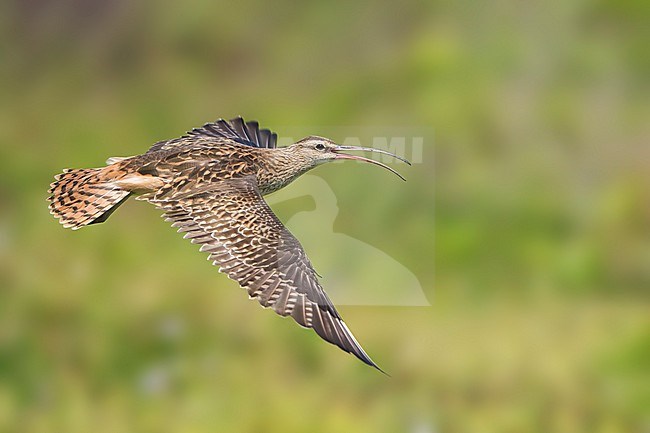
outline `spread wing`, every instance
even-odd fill
[[[211,123],[207,123],[201,127],[193,129],[180,138],[155,143],[148,151],[148,153],[163,150],[170,150],[176,147],[185,145],[194,138],[214,138],[231,140],[244,145],[259,148],[276,148],[277,142],[277,134],[267,129],[260,129],[258,122],[254,121],[245,122],[241,117],[237,117],[228,121],[221,119]]]
[[[259,193],[255,179],[250,177],[215,182],[200,189],[169,192],[163,196],[143,197],[164,211],[164,217],[195,243],[201,244],[201,250],[210,253],[210,260],[232,279],[246,289],[250,297],[257,299],[262,306],[271,308],[280,316],[290,316],[302,326],[314,329],[321,338],[356,356],[363,362],[380,370],[365,352],[350,331],[319,283],[316,273],[298,240],[285,228]]]

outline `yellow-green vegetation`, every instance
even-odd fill
[[[648,313],[650,278],[650,32],[650,3],[644,0],[539,2],[263,2],[87,2],[3,2],[0,11],[0,431],[14,432],[629,432],[650,430],[650,321]],[[342,140],[341,130],[424,136],[422,158],[412,167],[396,166],[408,179],[407,184],[374,167],[344,162],[313,171],[331,187],[339,207],[333,229],[387,253],[417,277],[431,307],[341,306],[341,313],[367,351],[392,377],[383,376],[292,323],[264,310],[204,260],[204,255],[173,231],[150,205],[128,202],[105,223],[74,232],[63,230],[47,212],[46,191],[53,175],[65,167],[99,167],[107,157],[139,154],[157,140],[172,138],[207,121],[241,114],[288,136],[298,130]],[[315,206],[307,196],[274,205],[283,221]],[[376,267],[378,285],[363,293],[393,291],[390,267]],[[310,253],[317,271],[320,261],[347,255],[345,250]],[[356,253],[343,262],[373,270],[367,257]],[[355,290],[355,281],[347,279],[345,290]]]

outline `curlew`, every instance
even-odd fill
[[[277,135],[266,129],[260,129],[257,122],[246,122],[239,117],[228,121],[222,119],[192,130],[182,137],[155,143],[145,154],[123,158],[109,158],[105,167],[86,169],[69,169],[56,176],[49,191],[50,211],[64,227],[75,230],[88,225],[104,222],[130,196],[147,201],[163,211],[163,217],[210,256],[209,260],[244,289],[264,307],[271,308],[279,315],[292,317],[301,326],[313,329],[323,339],[354,355],[365,363],[380,370],[356,340],[318,281],[318,276],[299,242],[284,226],[262,197],[283,188],[302,174],[323,163],[344,159],[363,161],[383,167],[403,179],[396,171],[381,162],[342,152],[363,151],[386,154],[410,164],[407,160],[380,149],[339,145],[328,139],[316,136],[309,136],[287,147],[276,147]]]

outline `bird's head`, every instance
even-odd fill
[[[403,180],[405,180],[400,174],[390,167],[380,162],[361,156],[348,154],[343,152],[355,151],[370,152],[385,154],[402,161],[410,165],[409,161],[392,153],[379,149],[364,147],[339,145],[329,139],[317,136],[310,136],[301,140],[290,146],[291,151],[293,155],[300,158],[303,163],[307,164],[311,168],[324,163],[344,159],[361,161],[377,165],[390,171],[395,174]]]

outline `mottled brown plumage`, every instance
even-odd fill
[[[66,227],[74,229],[105,221],[111,213],[132,194],[153,204],[164,212],[164,217],[209,255],[209,259],[231,278],[247,290],[250,297],[282,316],[290,316],[302,326],[312,328],[325,340],[354,355],[367,364],[378,368],[358,343],[321,287],[316,273],[299,242],[281,223],[262,197],[285,186],[302,174],[320,164],[337,159],[357,159],[379,165],[397,174],[394,170],[376,161],[345,154],[340,151],[362,150],[387,153],[381,150],[338,145],[325,138],[310,136],[288,147],[276,148],[277,135],[260,128],[256,122],[244,122],[240,117],[229,121],[222,120],[194,129],[181,138],[156,143],[144,154],[126,158],[109,158],[106,168],[66,170],[50,185],[50,212]]]

